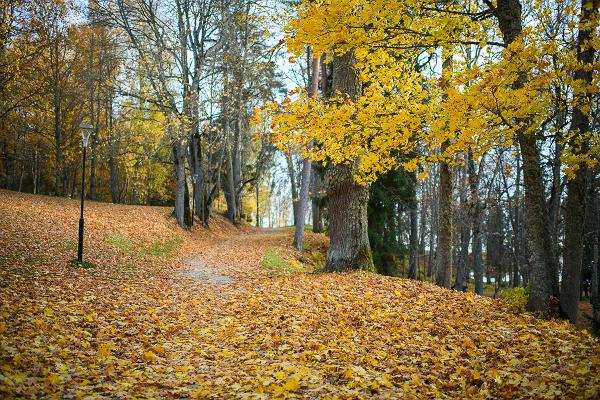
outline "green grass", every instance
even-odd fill
[[[141,251],[143,255],[144,254],[155,256],[163,256],[161,257],[167,256],[173,251],[181,244],[182,240],[180,237],[175,237],[163,243],[159,241],[151,243],[148,247],[143,247]]]
[[[304,265],[296,260],[285,260],[278,248],[266,249],[264,257],[260,264],[262,268],[269,272],[272,276],[291,274],[297,272],[305,272],[306,270]]]
[[[312,225],[310,224],[305,224],[305,231],[308,232],[312,232],[313,230]],[[291,225],[286,227],[285,228],[292,231],[295,231],[295,225]]]
[[[0,266],[9,270],[18,275],[25,276],[30,276],[34,275],[38,267],[46,262],[47,258],[42,255],[33,255],[27,254],[21,251],[17,251],[7,255],[0,256]]]
[[[85,269],[93,269],[97,267],[96,265],[91,262],[83,260],[80,264],[77,259],[73,259],[71,260],[71,264],[73,267],[77,267]]]
[[[77,250],[77,242],[73,240],[70,241],[65,244],[66,251],[73,252]]]
[[[174,236],[166,240],[160,240],[149,243],[138,244],[126,236],[118,234],[114,234],[109,237],[109,242],[115,247],[121,250],[127,254],[133,254],[148,255],[160,257],[165,257],[169,255],[181,244],[182,240],[180,236]]]

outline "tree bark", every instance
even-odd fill
[[[309,190],[311,179],[311,171],[312,163],[309,157],[308,157],[303,160],[301,178],[301,184],[297,209],[298,216],[297,217],[295,227],[295,233],[293,245],[301,252],[303,251],[303,244],[305,223],[306,211],[308,206]],[[308,95],[313,98],[317,98],[320,72],[320,57],[314,57],[314,54],[312,58],[311,69],[312,73],[309,86]]]
[[[418,238],[418,213],[416,203],[415,203],[409,212],[410,216],[410,224],[409,247],[410,247],[409,254],[409,268],[408,277],[415,280],[419,279],[418,260],[419,243]]]
[[[457,263],[457,269],[454,288],[459,291],[466,291],[468,279],[467,277],[469,252],[469,247],[471,231],[471,224],[469,224],[468,201],[467,195],[468,179],[467,166],[462,169],[460,187],[460,209],[457,220],[460,227],[460,240],[459,259]]]
[[[181,227],[186,227],[185,207],[186,197],[186,183],[185,168],[186,146],[180,138],[174,145],[174,164],[176,180],[175,212],[176,220]]]
[[[546,252],[552,250],[548,248],[550,243],[549,224],[543,185],[539,154],[536,143],[536,138],[530,133],[526,133],[523,127],[515,134],[519,145],[523,162],[523,169],[525,192],[525,205],[527,228],[527,240],[529,251],[529,279],[530,293],[528,305],[528,310],[547,312],[549,308],[549,302],[552,291],[552,272],[554,268],[551,255],[547,256]],[[515,41],[522,31],[521,12],[522,8],[519,0],[498,0],[494,13],[498,20],[504,43],[508,45]],[[527,74],[523,73],[512,86],[516,89],[523,86],[527,78]]]
[[[578,165],[574,178],[567,180],[567,194],[565,216],[564,268],[561,287],[562,291],[560,301],[561,313],[568,317],[571,322],[576,323],[578,319],[581,282],[581,275],[583,248],[585,207],[588,175],[587,163],[583,162]],[[590,65],[594,60],[594,48],[588,43],[597,27],[598,4],[589,8],[585,7],[589,0],[582,0],[577,45],[577,61],[582,67],[575,71],[574,78],[578,81],[583,81],[588,85],[592,83],[593,75],[592,69],[586,70],[583,66]],[[573,110],[570,131],[575,132],[582,135],[590,130],[589,120],[580,107],[576,106]],[[577,136],[570,144],[576,153],[585,153],[587,147],[585,143],[578,149]],[[584,103],[590,104],[592,100],[591,94],[586,93],[581,96]],[[589,26],[592,21],[593,26]]]
[[[444,160],[440,164],[439,180],[440,178],[439,205],[438,246],[438,266],[436,278],[436,283],[441,286],[450,289],[452,280],[452,196],[453,191],[451,170],[448,162]],[[449,55],[444,58],[443,68],[443,74],[447,74],[451,73],[452,63],[452,56]],[[441,155],[446,151],[450,144],[447,140],[441,147]]]
[[[475,162],[470,150],[467,155],[467,160],[468,182],[471,194],[471,205],[470,209],[471,213],[472,231],[472,251],[473,255],[472,260],[472,269],[474,273],[475,293],[482,295],[484,290],[483,285],[483,277],[484,273],[483,268],[482,231],[481,227],[482,223],[482,217],[481,202],[479,192],[479,180],[481,172],[481,167],[479,173],[475,171]]]
[[[298,215],[298,200],[299,196],[297,184],[296,179],[296,174],[294,166],[294,161],[291,153],[287,153],[285,154],[288,170],[288,174],[290,179],[291,187],[292,202],[293,212],[293,223],[294,227],[297,223]]]
[[[374,271],[372,255],[368,237],[368,226],[367,211],[369,192],[368,187],[359,185],[354,178],[355,164],[330,165],[327,169],[326,177],[329,206],[328,206],[330,233],[330,244],[325,271],[330,272],[354,269]],[[352,52],[348,52],[341,56],[335,55],[333,61],[333,92],[348,96],[352,100],[356,100],[360,93],[361,87],[358,73],[354,66],[355,60]]]
[[[322,166],[318,163],[313,163],[311,175],[312,185],[312,218],[313,232],[318,233],[323,232],[323,208],[324,200],[321,193],[323,191]]]

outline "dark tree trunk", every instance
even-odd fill
[[[537,148],[535,136],[522,128],[517,131],[516,136],[521,152],[523,163],[523,168],[525,192],[525,204],[527,227],[527,241],[529,253],[529,279],[530,293],[528,307],[529,311],[548,311],[553,279],[552,275],[556,269],[551,252],[551,245],[548,216],[544,193],[539,153]],[[498,20],[505,44],[510,44],[521,34],[522,30],[521,12],[522,8],[519,0],[498,0],[494,13]],[[526,81],[527,75],[524,71],[513,85],[515,89],[522,87]],[[518,121],[522,123],[527,121]]]
[[[368,225],[367,212],[369,192],[368,187],[357,184],[353,176],[355,165],[332,165],[327,168],[326,179],[328,190],[328,202],[330,237],[330,244],[325,270],[329,272],[340,271],[350,269],[357,269],[374,271],[372,255],[368,237]],[[354,66],[354,53],[348,52],[341,56],[335,55],[333,61],[333,91],[349,96],[351,100],[356,100],[360,93],[361,88],[358,73]]]
[[[462,176],[460,188],[460,205],[459,220],[458,222],[460,226],[460,240],[459,259],[457,265],[457,269],[455,283],[455,290],[466,291],[467,287],[468,277],[467,279],[469,248],[471,229],[469,222],[467,193],[468,181],[466,168],[464,168],[462,172]]]
[[[583,249],[585,205],[588,175],[587,163],[579,163],[579,168],[575,173],[575,177],[567,181],[567,194],[565,216],[564,268],[561,287],[562,291],[560,299],[561,311],[571,322],[576,323],[578,319],[581,281],[581,274]],[[592,34],[597,28],[597,8],[593,6],[588,9],[589,0],[582,0],[581,7],[581,17],[577,43],[577,61],[583,65],[590,65],[594,60],[594,50],[589,42]],[[582,134],[590,130],[589,120],[579,107],[574,107],[570,130]],[[593,77],[593,72],[584,68],[580,68],[575,73],[576,80],[591,84]],[[584,153],[587,149],[586,143],[579,145],[583,148],[577,148],[576,138],[571,144],[576,153],[580,151]],[[591,104],[591,94],[584,94],[584,103]],[[589,26],[592,21],[593,26]]]
[[[95,125],[94,131],[90,138],[91,145],[90,162],[89,193],[88,198],[91,200],[96,200],[96,163],[97,141],[98,143],[97,134],[97,125]]]
[[[535,137],[521,133],[518,137],[523,163],[525,194],[525,207],[527,227],[526,231],[529,254],[529,278],[530,294],[528,307],[529,311],[548,311],[550,296],[552,292],[552,286],[546,253],[547,247],[545,238],[549,237],[548,220],[544,196],[544,190],[538,150],[536,146]]]
[[[438,252],[437,257],[438,266],[437,270],[436,283],[441,286],[447,288],[451,288],[452,268],[452,177],[450,167],[446,161],[440,164],[439,214],[438,237]],[[448,143],[442,144],[442,153],[446,150]]]
[[[409,254],[409,268],[408,277],[411,279],[419,279],[418,258],[419,247],[418,228],[418,213],[416,204],[410,209],[410,224],[409,247],[410,247]]]
[[[482,218],[481,201],[479,193],[479,179],[481,172],[475,172],[475,162],[470,150],[467,155],[467,160],[468,182],[471,194],[470,218],[472,223],[473,246],[472,251],[473,255],[472,260],[472,269],[474,273],[475,293],[483,296],[483,279],[484,271],[482,249]]]
[[[114,135],[113,126],[112,103],[112,94],[108,101],[108,108],[107,117],[108,121],[107,125],[108,131],[108,151],[109,159],[108,161],[109,165],[110,181],[111,197],[112,203],[119,203],[120,197],[117,185],[117,167],[115,158],[117,147],[116,139]]]
[[[318,233],[323,232],[323,209],[325,201],[322,194],[323,190],[322,168],[321,164],[313,162],[311,177],[312,183],[312,218],[313,232]]]
[[[193,213],[199,217],[203,225],[208,225],[208,217],[205,206],[205,186],[204,188],[205,180],[202,164],[202,158],[200,137],[193,135],[191,141],[191,153],[190,162],[192,170],[192,176],[194,203],[193,201],[194,207]]]
[[[228,145],[226,159],[225,158],[226,165],[225,184],[223,188],[227,204],[227,215],[230,221],[235,224],[239,224],[238,213],[238,206],[236,200],[234,171],[232,150]]]
[[[186,227],[186,183],[185,168],[186,146],[179,138],[177,142],[174,146],[173,153],[174,151],[174,164],[176,180],[175,212],[176,220],[181,227]]]
[[[586,239],[589,257],[587,264],[590,269],[590,296],[593,309],[592,322],[592,331],[595,336],[600,336],[600,302],[599,291],[600,287],[598,261],[598,251],[600,242],[600,205],[599,201],[600,189],[600,176],[590,182],[588,193],[588,204],[586,212],[586,231],[587,235]]]
[[[60,196],[62,192],[61,187],[62,158],[62,137],[60,127],[60,105],[55,104],[54,127],[55,145],[55,185],[54,190],[56,196]]]
[[[436,283],[441,286],[450,289],[452,284],[452,244],[453,240],[452,223],[452,197],[453,193],[452,182],[452,175],[449,163],[445,159],[440,163],[439,178],[440,185],[438,202],[439,206],[438,241],[437,266]],[[444,60],[442,67],[443,76],[452,74],[452,56],[443,54]],[[447,141],[441,144],[441,154],[443,155],[451,143]]]
[[[368,188],[356,183],[353,176],[353,167],[345,165],[328,166],[326,177],[328,185],[328,193],[329,203],[328,207],[330,230],[329,228],[330,244],[325,272],[337,272],[345,270],[365,270],[374,271],[374,267],[368,237],[368,229],[367,208],[369,193]]]

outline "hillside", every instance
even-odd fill
[[[87,270],[70,265],[76,253],[78,201],[0,191],[0,395],[4,398],[130,398],[135,395],[144,398],[507,398],[564,399],[597,398],[600,394],[600,346],[598,341],[564,321],[541,319],[531,314],[517,314],[505,304],[488,298],[445,290],[431,284],[364,273],[344,274],[303,273],[318,268],[327,239],[311,234],[304,257],[288,247],[293,232],[233,226],[217,216],[209,229],[197,227],[188,232],[174,223],[168,208],[86,203],[86,231],[85,258],[94,265]]]

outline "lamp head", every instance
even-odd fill
[[[82,124],[84,123],[80,124],[80,129],[82,130],[83,144],[84,147],[87,147],[88,142],[91,134],[94,128],[94,126],[90,124]]]

